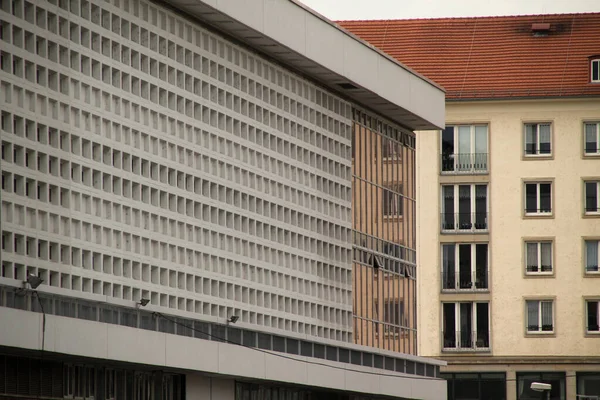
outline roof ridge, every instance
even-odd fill
[[[560,16],[565,17],[570,17],[588,15],[600,15],[600,12],[581,12],[577,13],[553,13],[531,14],[500,15],[494,16],[472,16],[450,17],[433,17],[411,18],[374,19],[337,20],[333,21],[338,24],[351,23],[380,22],[409,21],[428,21],[457,20],[470,20],[475,19],[479,20],[486,19],[504,19],[502,18],[511,19],[520,18],[543,17],[556,17]]]

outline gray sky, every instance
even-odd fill
[[[600,0],[299,0],[308,6],[331,20],[356,19],[394,19],[448,17],[539,14],[556,13],[600,12]]]

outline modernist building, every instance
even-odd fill
[[[441,129],[444,125],[444,93],[439,87],[294,1],[170,1],[165,3],[142,0],[4,0],[0,10],[1,208],[2,247],[0,277],[0,397],[114,400],[391,398],[444,399],[447,383],[439,375],[444,362],[417,357],[416,278],[415,130]]]
[[[551,399],[575,399],[577,395],[600,396],[600,332],[599,327],[600,275],[598,270],[600,153],[600,13],[584,14],[389,21],[345,22],[341,25],[446,88],[446,126],[443,131],[417,134],[419,303],[419,354],[447,360],[448,399],[539,399],[541,394],[530,391],[531,381],[552,383]]]

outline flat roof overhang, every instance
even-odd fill
[[[165,0],[166,2],[203,22],[269,56],[286,66],[307,76],[364,107],[370,109],[411,130],[427,130],[444,128],[445,122],[445,93],[441,87],[424,77],[295,0]]]

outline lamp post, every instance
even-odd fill
[[[546,396],[547,400],[550,400],[551,392],[552,385],[551,384],[536,382],[532,382],[530,388],[535,391],[538,392],[546,392]]]

